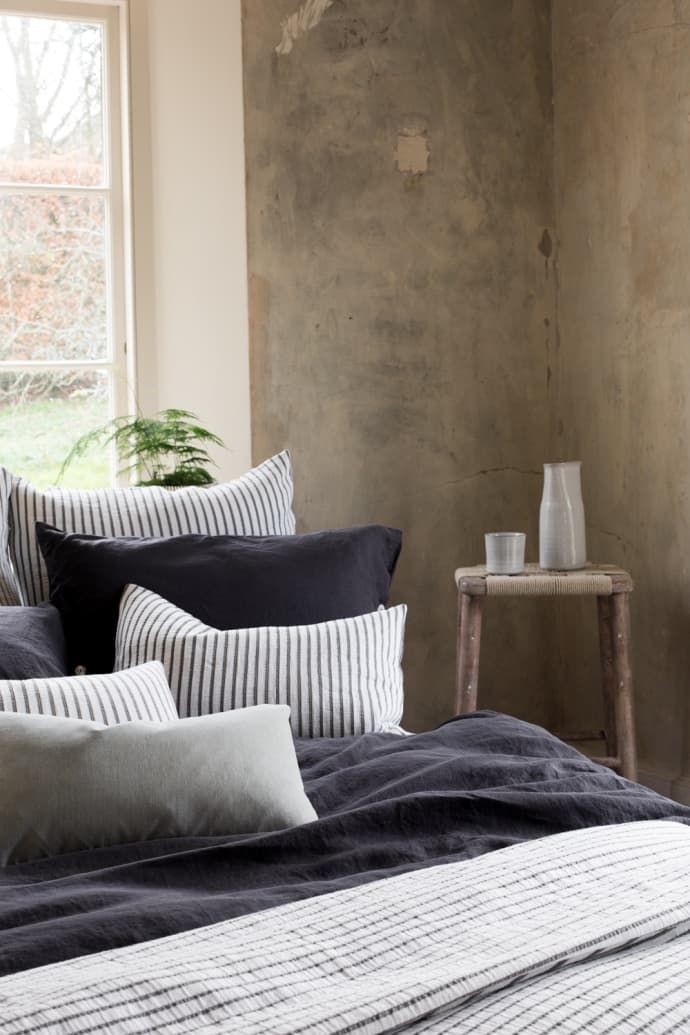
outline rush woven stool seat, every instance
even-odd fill
[[[529,563],[522,574],[511,576],[489,574],[484,566],[456,569],[455,576],[458,593],[458,616],[456,666],[456,714],[462,714],[477,710],[483,600],[488,596],[593,596],[597,601],[603,698],[606,727],[603,731],[587,731],[562,735],[567,740],[606,740],[607,756],[595,758],[600,763],[616,770],[629,779],[636,780],[637,770],[630,647],[629,596],[633,589],[633,580],[627,571],[612,565],[589,565],[577,571],[547,571]]]

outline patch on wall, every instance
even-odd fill
[[[426,121],[423,117],[413,116],[405,120],[398,133],[395,157],[398,170],[402,173],[421,174],[428,172],[429,157],[430,151]]]
[[[335,0],[306,0],[303,4],[294,12],[281,22],[282,36],[280,43],[276,46],[275,50],[278,55],[287,55],[292,51],[295,41],[301,36],[305,34],[318,25],[327,9],[332,6]]]

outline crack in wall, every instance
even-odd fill
[[[614,539],[622,545],[625,551],[628,547],[632,548],[632,543],[620,535],[614,532],[603,529],[592,527],[592,531],[604,536],[610,537]]]
[[[515,466],[502,466],[482,469],[458,479],[455,479],[444,482],[444,486],[457,485],[462,484],[477,478],[497,473],[513,473],[525,475],[534,475],[541,476],[543,472],[540,470],[527,469]]]

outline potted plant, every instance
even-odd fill
[[[207,450],[208,445],[224,446],[222,440],[199,424],[197,416],[186,410],[170,408],[160,411],[152,417],[126,416],[114,418],[103,426],[85,434],[78,439],[63,462],[58,478],[58,482],[70,464],[96,445],[103,447],[114,446],[121,465],[118,474],[138,474],[135,484],[141,486],[161,486],[170,488],[195,485],[202,486],[212,484],[214,480],[207,467],[214,463]]]

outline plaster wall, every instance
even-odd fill
[[[535,558],[542,461],[547,458],[549,426],[547,392],[555,348],[554,319],[551,33],[549,0],[376,0],[245,0],[243,6],[252,376],[252,441],[255,460],[289,445],[295,465],[299,527],[306,530],[374,520],[403,528],[404,548],[395,582],[395,598],[409,604],[406,656],[407,725],[418,729],[441,721],[452,712],[455,650],[455,567],[482,560],[484,531],[508,527],[527,530],[530,555]],[[481,703],[550,723],[554,705],[547,672],[551,610],[540,602],[490,602],[486,609]]]
[[[690,802],[690,712],[688,702],[690,663],[690,479],[688,448],[690,424],[690,201],[687,172],[690,159],[690,4],[685,0],[630,0],[556,0],[554,7],[555,148],[558,239],[560,352],[551,404],[554,441],[560,454],[581,457],[584,464],[590,555],[629,566],[637,581],[632,612],[639,747],[644,778]],[[573,684],[584,689],[595,680],[596,656],[574,637],[571,619],[561,616],[561,664]],[[596,714],[596,700],[588,697],[563,704]]]
[[[131,99],[137,383],[140,408],[148,414],[167,406],[194,410],[205,424],[225,440],[228,450],[216,450],[217,478],[237,476],[250,466],[249,367],[246,251],[244,139],[241,58],[241,0],[130,0]]]

